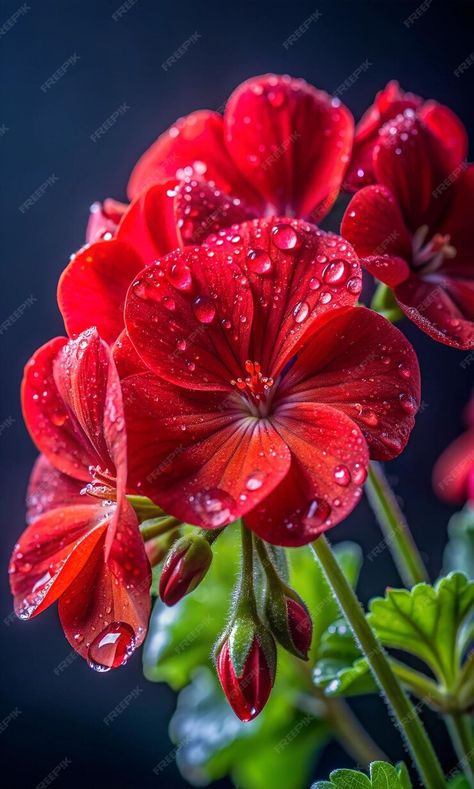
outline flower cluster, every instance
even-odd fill
[[[223,114],[200,110],[179,120],[152,145],[132,171],[128,204],[109,199],[92,207],[85,246],[74,255],[59,279],[58,300],[67,336],[51,340],[34,354],[25,369],[22,393],[25,421],[40,454],[33,470],[28,493],[28,526],[14,549],[9,572],[18,616],[29,619],[57,600],[66,638],[94,669],[105,670],[122,665],[145,637],[150,609],[151,566],[164,561],[158,590],[165,604],[173,605],[202,581],[212,560],[212,543],[227,526],[243,518],[243,575],[228,628],[216,647],[216,668],[231,705],[243,720],[259,713],[272,689],[276,665],[275,641],[304,660],[309,653],[312,625],[305,604],[287,584],[274,548],[306,545],[347,516],[360,500],[370,458],[386,461],[396,457],[406,446],[420,401],[420,377],[416,355],[404,335],[381,314],[360,304],[363,267],[389,288],[404,314],[432,337],[454,347],[469,349],[474,344],[474,268],[470,257],[474,231],[467,212],[473,201],[473,168],[466,165],[466,137],[460,121],[445,107],[402,92],[395,82],[388,85],[355,128],[350,111],[339,102],[301,80],[267,75],[246,81],[231,95]],[[340,194],[354,191],[338,236],[317,227]],[[265,590],[254,588],[254,559],[261,564]]]

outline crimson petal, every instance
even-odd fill
[[[124,393],[129,440],[130,485],[156,501],[165,511],[181,520],[208,528],[221,527],[245,514],[273,490],[286,473],[290,460],[289,451],[268,420],[255,419],[243,410],[239,395],[216,392],[187,391],[170,385],[150,374],[131,376],[124,381]]]
[[[315,539],[319,534],[338,523],[349,514],[360,499],[361,485],[365,479],[369,456],[367,445],[360,430],[354,422],[337,408],[313,403],[293,403],[287,407],[278,407],[271,422],[291,451],[291,467],[285,478],[259,506],[247,515],[246,522],[253,531],[272,544],[288,546],[303,545]]]
[[[135,275],[142,269],[144,264],[139,254],[131,246],[116,240],[98,242],[84,248],[75,255],[62,274],[58,286],[58,302],[68,334],[74,336],[93,325],[97,327],[102,337],[108,342],[113,342],[124,328],[123,309],[127,290]]]
[[[373,185],[360,190],[352,199],[343,217],[341,225],[341,234],[353,245],[359,257],[388,255],[410,260],[412,251],[411,238],[405,226],[400,210],[394,197],[390,190],[380,185]]]
[[[334,314],[315,334],[288,374],[282,385],[281,402],[290,408],[293,403],[310,402],[326,404],[343,412],[359,426],[369,446],[371,457],[380,460],[388,460],[398,455],[407,443],[420,401],[420,374],[416,356],[409,342],[399,330],[383,317],[371,310],[361,307],[344,310]]]
[[[209,237],[206,242],[213,250],[220,250],[231,255],[248,277],[253,294],[254,307],[250,359],[259,362],[265,375],[275,378],[311,333],[320,316],[341,307],[354,304],[362,286],[359,262],[351,246],[338,236],[322,232],[314,226],[302,221],[287,219],[258,219],[229,229]]]
[[[201,247],[187,249],[169,255],[141,272],[128,294],[125,311],[127,331],[134,346],[148,367],[166,380],[178,385],[210,390],[214,389],[231,390],[231,380],[240,376],[248,353],[253,308],[251,291],[248,281],[237,264],[221,252]]]
[[[81,492],[84,488],[84,483],[62,473],[55,468],[44,455],[40,455],[35,463],[29,480],[27,498],[27,522],[30,523],[49,510],[72,505],[84,505],[85,501],[84,496]]]
[[[139,252],[142,263],[134,271],[128,281],[129,285],[132,278],[144,265],[150,263],[173,250],[181,247],[181,237],[176,226],[176,180],[153,186],[142,193],[134,200],[122,218],[117,230],[116,238],[132,247]]]
[[[351,152],[353,131],[353,120],[351,114],[338,99],[331,99],[325,92],[318,90],[301,79],[269,74],[247,80],[234,91],[227,104],[224,115],[225,138],[228,149],[236,165],[248,182],[252,184],[267,205],[267,213],[310,217],[315,222],[328,212],[338,194]]]
[[[247,208],[245,202],[240,199],[226,194],[211,184],[193,179],[186,179],[177,187],[176,206],[176,214],[178,218],[178,226],[185,243],[198,245],[202,243],[208,235],[233,224],[246,221],[254,216],[254,212]]]

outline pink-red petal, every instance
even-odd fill
[[[206,242],[213,250],[225,252],[233,257],[249,280],[253,296],[254,308],[249,359],[260,363],[264,375],[275,378],[311,333],[315,324],[322,315],[355,303],[362,287],[361,273],[358,260],[351,246],[340,237],[322,232],[314,226],[302,221],[287,219],[258,219],[211,236]]]
[[[159,185],[155,185],[144,191],[135,198],[122,218],[117,230],[116,238],[135,249],[139,255],[142,263],[133,273],[132,277],[142,268],[157,259],[182,246],[181,236],[177,227],[176,204],[176,180],[171,180]],[[130,277],[128,284],[132,281]]]
[[[127,290],[135,275],[142,269],[144,264],[140,253],[127,244],[117,240],[97,242],[80,250],[72,259],[62,274],[58,286],[58,302],[68,334],[73,337],[93,325],[97,327],[103,339],[110,343],[116,339],[124,327],[123,309]]]
[[[178,385],[210,390],[232,390],[231,381],[242,374],[244,361],[248,358],[249,341],[253,312],[252,295],[248,281],[239,267],[230,256],[216,250],[201,247],[185,249],[181,252],[172,253],[141,272],[128,293],[125,312],[127,331],[136,350],[150,369],[165,379]]]
[[[411,260],[411,238],[405,226],[404,221],[396,201],[389,189],[379,185],[373,185],[360,190],[352,199],[343,217],[341,225],[341,233],[354,247],[358,255],[362,257],[387,255],[400,257],[406,260]]]
[[[408,440],[420,402],[420,376],[418,362],[412,347],[401,332],[383,317],[373,311],[360,307],[337,312],[316,332],[283,381],[282,389],[276,405],[290,408],[292,403],[310,402],[326,404],[343,412],[359,426],[369,446],[371,458],[388,460],[400,454]]]
[[[469,497],[469,482],[474,472],[474,430],[471,429],[455,440],[442,454],[436,462],[433,472],[433,483],[435,491],[440,498],[452,504],[464,504]]]
[[[208,528],[221,527],[242,516],[268,495],[284,476],[289,466],[289,452],[269,421],[257,419],[244,410],[239,395],[216,392],[187,391],[170,385],[150,374],[132,376],[124,382],[124,394],[129,440],[130,485],[154,500],[168,513],[184,521]]]
[[[261,537],[272,544],[288,546],[303,545],[313,540],[324,531],[335,525],[348,515],[359,501],[369,459],[368,447],[357,425],[341,411],[326,405],[300,402],[278,409],[272,419],[272,424],[291,451],[291,467],[283,480],[267,498],[246,517],[246,524]]]
[[[351,152],[353,132],[353,120],[349,111],[337,100],[308,84],[304,80],[270,74],[266,74],[246,81],[235,90],[227,103],[224,115],[225,140],[229,151],[236,165],[247,181],[253,185],[267,206],[267,213],[306,217],[316,222],[328,212],[339,191]]]

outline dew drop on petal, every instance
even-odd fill
[[[176,289],[185,291],[190,290],[192,283],[192,276],[190,268],[185,265],[177,263],[178,264],[173,264],[167,273],[168,280]]]
[[[266,474],[258,470],[251,473],[247,479],[245,485],[248,490],[253,491],[257,490],[261,488],[265,480]]]
[[[351,475],[349,470],[346,466],[341,464],[336,466],[334,470],[334,479],[337,484],[343,487],[347,487],[351,481]]]
[[[303,521],[304,525],[310,528],[317,528],[323,525],[328,518],[331,512],[331,507],[326,500],[319,498],[314,498],[309,504],[306,512],[303,517]]]
[[[218,488],[213,488],[206,491],[202,491],[192,498],[192,505],[201,522],[207,526],[213,528],[219,527],[225,525],[231,521],[233,517],[234,507],[235,502],[231,496],[223,490]]]
[[[300,324],[304,322],[308,316],[310,309],[308,303],[304,301],[299,301],[295,306],[293,310],[293,316],[296,323]]]
[[[92,642],[89,647],[88,654],[88,663],[90,667],[99,672],[104,672],[113,668],[117,668],[125,663],[134,649],[135,643],[135,634],[132,628],[124,622],[112,622],[109,626],[104,629]]]
[[[192,306],[194,314],[198,321],[204,324],[210,324],[214,319],[216,314],[216,310],[212,302],[208,297],[202,296],[198,296],[193,299]]]
[[[354,277],[349,279],[346,286],[348,291],[352,294],[357,296],[361,292],[362,288],[362,279],[359,277]]]
[[[263,250],[257,249],[251,249],[247,255],[249,269],[253,272],[259,274],[266,274],[272,271],[273,265],[272,261],[268,253]]]
[[[325,283],[335,285],[342,283],[347,279],[349,272],[349,267],[347,262],[341,259],[337,259],[330,262],[323,272],[323,279]]]
[[[410,415],[414,415],[418,408],[416,400],[413,396],[408,394],[402,393],[399,398],[401,406],[406,413]]]
[[[275,225],[272,229],[272,241],[277,248],[281,250],[292,250],[298,245],[298,234],[292,226],[288,224],[281,224],[279,225]]]

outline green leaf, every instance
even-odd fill
[[[350,696],[374,693],[378,690],[366,660],[361,654],[355,642],[351,632],[344,620],[340,619],[333,623],[322,636],[318,653],[318,660],[313,676],[316,685],[324,688],[326,696]]]
[[[468,781],[463,774],[459,773],[447,784],[448,789],[471,789]]]
[[[372,763],[370,767],[370,778],[362,772],[346,769],[341,769],[331,772],[329,781],[319,781],[315,783],[311,789],[412,789],[412,785],[405,764],[400,764],[395,767],[385,762],[378,761]]]
[[[443,563],[445,573],[452,571],[462,571],[469,579],[474,580],[474,507],[467,505],[462,511],[453,515],[449,522],[448,528],[449,540],[444,552]]]
[[[463,573],[455,572],[442,579],[433,587],[425,583],[416,584],[410,591],[402,589],[391,589],[387,591],[385,598],[376,598],[371,601],[368,620],[385,646],[402,650],[418,657],[433,671],[439,683],[450,689],[456,684],[460,669],[460,658],[467,644],[466,630],[463,626],[474,610],[474,582],[470,582]]]

